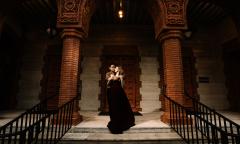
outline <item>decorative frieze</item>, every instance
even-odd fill
[[[169,30],[174,29],[183,30],[187,29],[187,23],[186,12],[188,0],[151,0],[149,3],[149,10],[152,16],[154,22],[155,32],[156,37],[158,37],[159,34],[165,30]]]
[[[57,27],[60,28],[73,28],[80,29],[78,30],[84,32],[84,37],[87,37],[88,33],[89,25],[91,17],[94,12],[96,3],[95,0],[58,0],[58,8]]]
[[[166,15],[165,17],[166,21],[166,25],[173,26],[184,26],[186,22],[185,18],[184,9],[185,8],[184,5],[185,0],[165,0],[163,1],[162,1],[164,8],[165,12],[166,10]]]

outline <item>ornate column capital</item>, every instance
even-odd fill
[[[84,34],[83,36],[87,37],[88,33],[89,25],[91,18],[95,10],[96,6],[96,0],[57,0],[58,11],[57,22],[57,27],[60,28],[64,28],[62,29],[68,28],[66,29],[73,28],[78,29],[78,30],[83,32]]]
[[[157,39],[161,44],[164,40],[168,39],[171,39],[176,38],[181,40],[183,37],[183,32],[180,30],[167,30],[163,32],[158,35]]]
[[[186,12],[188,1],[189,0],[150,0],[149,3],[149,10],[154,22],[155,34],[155,35],[157,39],[161,33],[166,30],[172,29],[179,30],[186,30],[187,28],[187,21]]]

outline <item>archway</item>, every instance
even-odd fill
[[[124,89],[131,105],[133,112],[137,114],[141,111],[140,104],[141,95],[140,94],[140,70],[139,63],[140,59],[138,50],[137,46],[121,45],[108,45],[103,48],[101,59],[102,64],[101,69],[101,90],[100,99],[101,103],[100,108],[100,114],[103,114],[108,113],[108,109],[106,91],[106,84],[105,75],[108,71],[108,67],[112,64],[119,65],[123,67],[125,75],[124,80]]]

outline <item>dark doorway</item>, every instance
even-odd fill
[[[6,25],[3,28],[1,35],[0,42],[0,49],[1,47],[0,58],[1,63],[0,70],[0,80],[1,84],[0,91],[1,93],[0,110],[5,110],[14,109],[17,103],[16,97],[18,90],[18,85],[20,70],[21,52],[22,46],[21,41],[14,32],[11,28]]]
[[[124,89],[127,95],[132,108],[133,112],[137,113],[141,110],[140,105],[140,101],[141,99],[139,90],[140,86],[140,68],[139,63],[140,59],[139,58],[137,46],[129,46],[123,45],[125,46],[120,46],[116,45],[118,46],[105,46],[103,50],[103,53],[101,59],[102,64],[101,69],[101,83],[100,81],[101,87],[101,92],[100,99],[101,101],[100,110],[102,114],[108,113],[108,108],[106,96],[106,84],[105,75],[106,73],[109,69],[108,68],[111,64],[120,65],[123,67],[125,75],[124,80]]]
[[[226,82],[227,91],[228,89],[227,95],[230,105],[231,110],[240,112],[240,69],[239,65],[240,61],[240,44],[239,40],[236,39],[226,43],[223,45],[224,49],[223,53],[224,65],[224,70]]]

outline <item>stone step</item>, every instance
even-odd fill
[[[169,144],[178,144],[183,143],[183,142],[180,136],[177,134],[173,132],[169,132],[167,133],[125,133],[121,134],[101,133],[69,133],[65,134],[61,141],[60,140],[60,144],[78,144],[76,143],[87,144],[129,144],[139,144],[137,143],[146,144],[156,144],[160,143]]]
[[[125,133],[168,133],[173,132],[171,128],[167,127],[159,127],[161,128],[155,127],[143,127],[145,128],[139,127],[132,127],[132,128],[124,132]],[[109,132],[108,128],[101,128],[103,127],[97,128],[82,127],[80,128],[76,127],[69,130],[69,133],[109,133]]]

